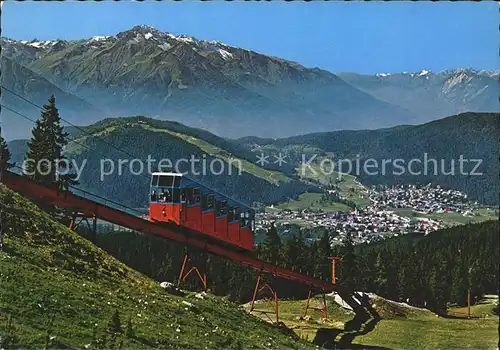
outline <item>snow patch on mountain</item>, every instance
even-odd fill
[[[148,32],[148,33],[144,35],[145,39],[147,40],[153,37],[153,34],[150,32]]]
[[[166,34],[172,39],[183,42],[188,43],[196,43],[196,39],[195,39],[192,37],[191,37],[184,35],[177,36],[170,33]]]
[[[218,49],[217,51],[219,52],[224,60],[228,60],[234,57],[233,56],[233,55],[227,51],[223,49]]]
[[[430,72],[429,70],[424,70],[426,69],[423,70],[416,76],[420,77],[428,75]]]
[[[466,70],[458,70],[456,74],[446,81],[443,88],[443,92],[447,93],[448,92],[456,86],[460,84],[464,84],[468,83],[472,80],[473,76],[468,74]]]
[[[139,43],[142,39],[142,37],[140,33],[137,33],[136,36],[130,39],[129,39],[127,43],[131,45]]]
[[[112,36],[95,36],[91,38],[90,41],[94,42],[103,41],[108,39]]]
[[[46,48],[52,46],[56,44],[56,41],[32,41],[26,44],[29,46],[39,48]]]
[[[173,46],[168,43],[166,41],[165,43],[159,44],[158,47],[164,51],[170,50],[169,49]]]

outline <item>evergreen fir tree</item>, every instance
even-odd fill
[[[376,277],[375,281],[376,291],[382,296],[387,297],[389,288],[388,283],[388,278],[387,267],[383,258],[383,252],[379,252],[376,259],[375,263]]]
[[[449,290],[447,280],[445,273],[446,269],[446,266],[442,266],[439,264],[432,268],[429,278],[430,299],[427,306],[429,309],[439,314],[443,314],[446,313],[447,306],[447,302],[449,299]]]
[[[3,138],[0,132],[0,171],[4,171],[8,169],[13,166],[9,162],[11,158],[11,154],[7,146],[6,142]]]
[[[51,158],[47,157],[49,148],[46,136],[46,120],[44,119],[42,113],[42,119],[37,120],[32,131],[32,136],[28,144],[28,151],[26,155],[26,165],[24,170],[25,174],[31,178],[32,180],[44,183],[49,183],[50,176],[48,176],[50,163],[47,161]]]
[[[460,305],[467,305],[468,281],[468,273],[467,269],[463,263],[458,265],[457,265],[453,271],[452,280],[451,301]]]
[[[468,274],[468,283],[470,287],[471,304],[475,304],[478,298],[480,298],[484,293],[484,286],[483,277],[484,271],[481,267],[478,261],[474,261],[469,269]]]
[[[397,276],[399,288],[398,291],[398,299],[405,302],[410,300],[412,288],[412,285],[410,275],[410,266],[406,266],[406,261],[398,268],[398,276]]]
[[[67,139],[68,134],[64,132],[58,110],[55,104],[55,98],[52,94],[47,104],[43,106],[43,110],[40,119],[36,121],[35,126],[32,131],[32,137],[28,144],[28,151],[26,157],[27,162],[25,172],[32,179],[47,185],[54,185],[62,189],[67,189],[69,185],[77,184],[75,174],[60,174],[60,170],[70,170],[63,168],[67,165],[64,161],[63,149],[67,144]]]
[[[267,232],[263,244],[263,251],[264,259],[274,264],[278,264],[281,248],[281,240],[278,234],[274,223],[272,223],[270,228]]]
[[[358,267],[357,257],[354,250],[354,244],[353,239],[351,233],[348,232],[343,242],[343,246],[340,250],[341,252],[341,256],[343,260],[341,264],[339,264],[340,268],[340,276],[339,283],[355,287],[357,283]]]
[[[299,259],[299,249],[296,237],[292,237],[284,241],[282,251],[282,256],[283,266],[295,270]]]
[[[315,274],[321,279],[327,281],[331,278],[331,273],[330,271],[331,267],[331,263],[329,259],[332,255],[332,251],[331,247],[329,234],[326,229],[323,234],[318,243],[317,253],[316,258],[317,263],[316,265]]]
[[[297,256],[296,260],[294,264],[296,270],[302,273],[307,273],[307,263],[309,259],[308,248],[305,241],[302,230],[300,230],[294,238],[295,238],[295,243],[297,250]]]

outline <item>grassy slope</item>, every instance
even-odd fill
[[[297,210],[309,208],[315,210],[321,209],[327,212],[342,211],[348,211],[352,209],[345,204],[339,203],[322,203],[321,201],[322,193],[305,193],[299,196],[298,200],[291,200],[288,202],[279,204],[279,205],[273,207],[279,209],[284,209]]]
[[[364,207],[370,204],[368,189],[357,181],[356,177],[348,174],[340,174],[336,171],[332,171],[330,163],[325,163],[322,168],[320,164],[321,162],[321,157],[318,161],[310,165],[311,169],[307,166],[302,165],[296,169],[299,176],[304,179],[309,179],[317,181],[326,186],[331,185],[336,185],[339,189],[341,197],[354,202],[359,207]]]
[[[243,159],[240,159],[229,154],[224,150],[208,142],[198,138],[180,133],[171,131],[167,129],[160,129],[149,126],[142,126],[147,130],[154,132],[165,132],[170,134],[194,145],[201,149],[204,152],[210,155],[221,159],[230,164],[234,164],[235,167],[238,167],[238,160],[241,165],[241,170],[275,184],[279,184],[281,182],[287,182],[291,179],[282,173],[262,168],[255,164]]]
[[[271,348],[282,347],[308,347],[306,343],[295,340],[278,329],[258,319],[249,316],[235,305],[223,299],[207,296],[203,301],[189,294],[184,297],[170,295],[155,282],[129,268],[65,227],[55,222],[36,206],[16,194],[9,201],[4,187],[0,187],[0,205],[6,208],[8,222],[6,231],[4,252],[0,252],[0,336],[4,339],[8,335],[18,339],[17,345],[22,347],[39,348],[44,346],[47,333],[54,338],[51,343],[58,348],[68,346],[81,348],[91,342],[94,327],[98,339],[102,336],[114,310],[119,311],[123,325],[130,317],[136,336],[132,338],[124,338],[124,346],[128,348],[160,347],[193,348],[206,347],[210,348],[233,347],[240,343],[247,347]],[[192,311],[182,301],[188,301],[196,306]],[[9,317],[13,326],[7,330]]]
[[[376,327],[374,331],[355,339],[353,343],[364,344],[370,344],[397,349],[420,349],[424,348],[431,349],[496,349],[498,342],[498,317],[492,314],[493,305],[490,303],[488,308],[489,310],[487,318],[478,319],[454,318],[446,318],[429,315],[420,315],[404,318],[383,319]],[[484,308],[483,305],[471,306],[472,314],[475,308]]]
[[[280,172],[266,169],[258,166],[257,164],[241,158],[239,158],[222,148],[198,137],[183,133],[176,130],[171,130],[166,127],[162,128],[152,126],[144,122],[138,123],[130,118],[127,124],[131,126],[141,127],[148,131],[158,133],[166,133],[178,138],[195,146],[205,153],[214,157],[219,158],[225,162],[233,165],[236,169],[241,163],[241,170],[252,175],[260,178],[273,184],[278,185],[282,182],[288,182],[292,179]],[[113,124],[113,120],[110,120],[105,123],[95,124],[87,128],[87,132],[96,137],[103,136],[120,128],[117,123],[123,123],[125,119],[119,120]],[[77,137],[75,140],[78,143],[70,143],[72,153],[78,153],[84,150],[80,145],[89,135],[82,134],[75,130]],[[183,127],[187,130],[192,129],[188,127]]]
[[[280,301],[280,319],[299,336],[310,341],[318,341],[319,333],[323,334],[320,342],[329,341],[335,341],[340,347],[355,348],[360,346],[372,348],[413,349],[461,349],[465,348],[474,349],[495,349],[498,341],[498,317],[492,313],[494,299],[486,299],[481,303],[471,307],[471,315],[489,316],[478,319],[463,319],[436,317],[432,312],[423,309],[403,307],[378,297],[373,301],[373,306],[382,318],[370,332],[367,326],[361,328],[361,332],[344,330],[344,324],[353,318],[353,314],[343,309],[327,297],[329,321],[322,320],[322,313],[309,311],[310,320],[298,319],[304,313],[306,301]],[[321,303],[321,298],[317,296],[309,303],[313,307],[319,307]],[[267,304],[261,303],[256,306],[257,310],[272,311]],[[449,310],[464,313],[463,308]],[[364,330],[368,330],[366,334],[362,334]]]

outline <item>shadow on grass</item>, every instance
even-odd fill
[[[340,334],[344,332],[344,330],[327,328],[320,328],[317,332],[315,337],[313,341],[314,344],[319,346],[323,349],[390,349],[388,348],[369,345],[357,344],[353,344],[349,342],[335,341],[335,338]]]
[[[364,294],[361,296],[358,295],[354,298],[359,301],[360,306],[364,309],[363,312],[358,312],[352,320],[346,322],[343,330],[337,329],[323,328],[319,328],[313,341],[313,343],[327,349],[388,349],[386,348],[368,345],[352,344],[352,343],[356,337],[368,334],[375,329],[376,325],[380,322],[381,317],[371,305],[368,297]],[[340,339],[336,341],[334,340],[340,336]]]

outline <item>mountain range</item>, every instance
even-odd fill
[[[370,76],[348,73],[342,73],[338,74],[343,80],[381,100],[407,109],[420,116],[424,116],[429,119],[420,121],[428,121],[450,115],[472,111],[500,111],[499,98],[500,94],[499,83],[500,72],[483,70],[479,71],[471,69],[457,69],[433,73],[428,70],[424,70],[419,73],[381,74]]]
[[[38,105],[45,103],[49,93],[54,92],[63,117],[73,123],[88,124],[110,116],[146,115],[161,119],[174,120],[227,137],[238,137],[252,135],[263,137],[283,137],[311,132],[333,130],[382,128],[402,124],[416,124],[463,111],[498,111],[498,72],[463,70],[452,70],[435,74],[431,73],[366,76],[354,74],[336,74],[316,68],[307,68],[297,63],[215,41],[206,41],[187,36],[163,32],[148,26],[137,26],[114,36],[103,36],[80,40],[22,41],[2,38],[2,85]],[[25,125],[15,122],[7,131],[10,139],[27,135]],[[25,102],[5,91],[2,95],[4,104],[17,108]],[[38,116],[37,110],[21,108],[34,119]],[[4,109],[7,118],[17,118]]]

